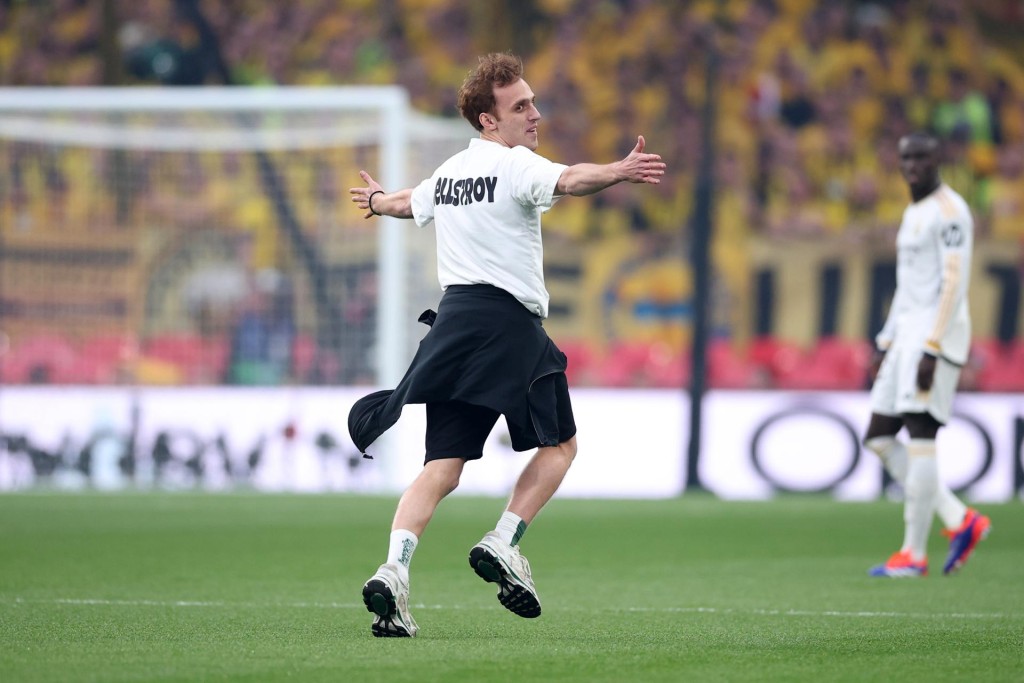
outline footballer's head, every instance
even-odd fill
[[[935,136],[926,132],[914,132],[900,138],[898,147],[901,173],[910,187],[915,198],[928,194],[939,185],[939,168],[941,160],[941,147],[939,139]]]

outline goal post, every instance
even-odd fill
[[[414,329],[415,306],[435,304],[440,295],[433,266],[433,234],[392,218],[365,221],[350,203],[348,188],[360,184],[358,169],[365,168],[388,190],[417,182],[470,138],[473,131],[462,121],[429,117],[412,110],[406,90],[396,86],[373,87],[0,88],[0,161],[6,181],[0,181],[0,325],[15,359],[21,345],[39,337],[63,338],[73,349],[116,334],[139,339],[138,383],[374,383],[386,387],[397,383],[422,332]],[[179,337],[206,338],[220,345],[220,358],[197,370],[148,342]],[[244,353],[274,356],[274,325],[292,330],[287,373],[245,365]],[[105,376],[79,364],[79,370],[57,367],[52,381],[84,381]]]

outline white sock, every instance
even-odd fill
[[[907,475],[907,450],[902,442],[891,436],[874,437],[864,443],[867,448],[877,454],[892,478],[905,488]],[[951,529],[958,528],[962,522],[967,510],[966,505],[960,501],[952,491],[939,479],[936,500],[936,511],[944,526]]]
[[[519,516],[506,510],[499,520],[495,528],[501,539],[510,545],[517,545],[522,537],[525,533],[527,525]]]
[[[418,543],[418,537],[410,531],[403,529],[398,529],[391,531],[387,562],[396,566],[401,579],[407,586],[409,583],[409,566],[414,552]]]
[[[880,436],[865,441],[865,446],[879,457],[883,465],[893,479],[903,487],[905,487],[907,470],[907,452],[905,446],[893,436]]]
[[[927,556],[927,541],[935,511],[938,483],[937,461],[935,455],[935,441],[930,439],[911,439],[907,446],[907,470],[905,490],[906,496],[904,506],[905,536],[902,550],[909,551],[913,560],[920,560]]]

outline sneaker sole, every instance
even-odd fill
[[[506,609],[523,618],[535,618],[541,615],[541,606],[535,594],[516,582],[511,578],[509,573],[497,557],[483,546],[476,546],[470,550],[469,563],[479,577],[489,583],[495,583],[499,584],[498,600]]]
[[[873,570],[869,571],[869,576],[875,578],[891,578],[895,579],[916,578],[927,578],[927,571],[920,571],[908,568],[909,569]]]
[[[363,601],[368,611],[377,615],[371,626],[372,634],[376,637],[411,637],[409,631],[394,619],[397,614],[397,604],[390,588],[383,581],[372,579],[363,588]]]

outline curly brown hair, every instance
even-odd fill
[[[458,92],[458,107],[461,114],[478,132],[484,128],[479,120],[481,113],[492,113],[495,105],[494,88],[508,86],[522,78],[523,64],[520,57],[507,52],[505,53],[492,53],[479,57],[477,67],[468,74]]]

